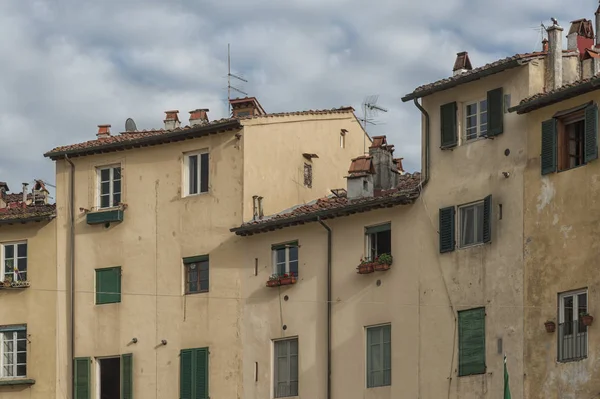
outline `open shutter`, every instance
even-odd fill
[[[180,355],[180,399],[195,399],[193,396],[193,384],[192,380],[193,372],[193,358],[192,360],[193,351],[188,349],[184,350],[181,350]]]
[[[74,358],[74,399],[90,399],[90,368],[91,358]]]
[[[195,349],[195,399],[208,399],[208,348]]]
[[[585,110],[585,163],[589,162],[598,158],[597,136],[598,128],[598,106],[594,104],[589,106]]]
[[[121,399],[133,399],[133,373],[132,354],[123,354],[121,357]]]
[[[484,199],[483,225],[483,243],[487,243],[491,242],[491,238],[492,216],[492,196],[490,195]]]
[[[499,88],[487,92],[487,113],[488,123],[487,136],[495,136],[503,133],[503,119],[504,115],[503,98],[503,88]]]
[[[542,122],[542,132],[541,136],[542,140],[541,145],[541,174],[544,175],[556,172],[557,166],[557,121],[555,118]]]
[[[439,239],[440,253],[442,253],[454,251],[455,247],[455,207],[448,207],[439,210]]]
[[[482,374],[486,372],[485,357],[485,308],[478,308],[459,312],[459,376],[463,376],[475,374]]]
[[[455,147],[457,144],[457,105],[456,101],[451,103],[445,104],[440,107],[441,141],[441,148],[444,149]]]

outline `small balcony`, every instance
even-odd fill
[[[275,274],[271,275],[266,283],[266,287],[275,287],[295,284],[297,281],[297,277],[292,273],[286,273],[282,275]]]
[[[558,362],[566,362],[575,361],[587,358],[588,344],[587,329],[588,327],[580,320],[566,322],[558,325]]]
[[[103,209],[91,211],[87,213],[86,217],[86,221],[88,225],[104,224],[108,224],[116,222],[122,222],[124,218],[124,207],[119,207],[117,208]]]

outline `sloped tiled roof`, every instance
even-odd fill
[[[0,208],[0,224],[14,224],[39,221],[49,220],[55,217],[56,209],[55,204],[43,205],[36,205],[22,206],[16,206],[4,208]]]
[[[238,235],[246,236],[302,224],[369,211],[375,209],[413,203],[418,198],[421,179],[421,173],[415,173],[399,176],[399,183],[396,189],[378,193],[372,197],[349,199],[344,196],[338,197],[334,195],[318,199],[309,203],[297,206],[274,215],[252,221],[230,230]]]

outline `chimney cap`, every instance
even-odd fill
[[[100,138],[106,137],[110,136],[110,131],[111,125],[109,124],[100,124],[102,125],[97,125],[98,127],[97,137]]]
[[[466,70],[468,71],[473,69],[471,62],[469,58],[468,53],[467,51],[464,51],[457,53],[457,55],[453,69],[453,73],[454,72],[461,70]]]
[[[179,110],[169,110],[165,111],[166,116],[165,119],[166,120],[174,120],[178,121],[179,120],[178,117]]]
[[[196,109],[188,112],[191,114],[197,112],[209,112],[209,109],[207,108],[198,108],[200,109]]]

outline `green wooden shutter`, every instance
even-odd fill
[[[589,162],[598,158],[597,136],[598,128],[598,109],[597,105],[593,104],[585,108],[585,163]]]
[[[121,302],[121,268],[119,267],[112,268],[100,269],[96,270],[96,304],[104,304]]]
[[[90,394],[91,390],[90,385],[90,368],[91,358],[74,358],[74,399],[90,399]]]
[[[541,145],[541,174],[544,175],[556,172],[557,166],[557,121],[555,118],[542,122],[542,132],[541,136],[542,140]]]
[[[487,115],[488,121],[487,132],[487,136],[495,136],[503,133],[503,119],[504,115],[503,98],[503,88],[498,88],[487,92]]]
[[[466,310],[458,313],[459,319],[459,376],[463,376],[477,374],[482,374],[486,372],[485,355],[485,308],[479,308],[477,309]]]
[[[454,251],[455,247],[455,207],[447,207],[439,210],[439,241],[440,253],[442,253]]]
[[[180,399],[195,399],[193,395],[193,358],[192,360],[193,351],[188,349],[180,351]]]
[[[457,105],[456,101],[451,103],[445,104],[440,107],[440,114],[441,136],[441,148],[444,149],[455,147],[457,144]]]
[[[492,212],[492,196],[490,195],[484,199],[484,204],[483,221],[482,225],[483,229],[483,243],[487,243],[491,242]]]
[[[208,350],[207,348],[195,349],[195,384],[194,382],[195,390],[195,399],[208,399]]]
[[[121,357],[121,399],[133,399],[133,371],[132,354],[123,354]]]

